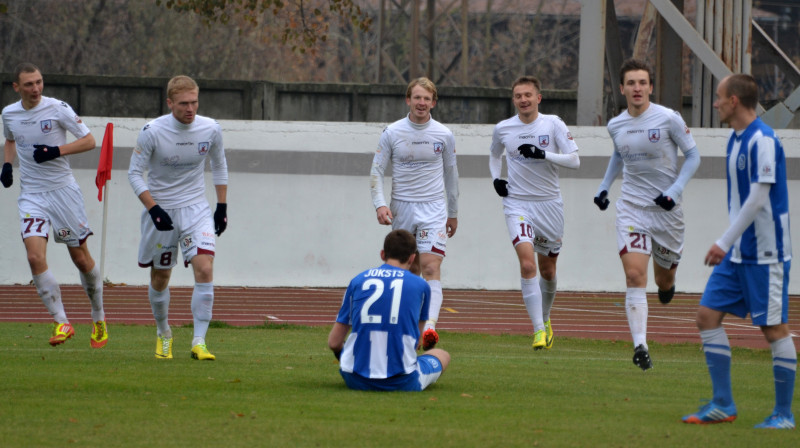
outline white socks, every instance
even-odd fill
[[[168,287],[161,291],[156,291],[150,284],[148,293],[152,311],[157,327],[157,335],[164,338],[171,338],[172,336],[171,330],[168,321],[168,311],[170,299],[170,293]]]
[[[196,283],[192,295],[191,307],[193,316],[194,326],[194,337],[192,342],[192,346],[205,343],[204,338],[207,332],[212,316],[213,301],[214,297],[213,283]]]
[[[542,309],[542,294],[540,289],[538,275],[530,279],[521,278],[521,290],[523,299],[525,306],[533,325],[534,331],[544,330],[544,323]]]
[[[69,323],[67,319],[61,298],[60,288],[52,272],[49,270],[37,275],[33,275],[33,282],[36,288],[37,292],[46,308],[57,323]]]
[[[100,271],[96,264],[88,273],[80,273],[80,277],[82,285],[89,298],[91,305],[91,313],[93,322],[104,321],[105,319],[103,303],[103,283],[101,278],[100,280]]]
[[[626,312],[633,340],[634,348],[643,345],[646,349],[648,348],[646,340],[648,311],[648,306],[645,288],[628,288],[626,292]]]
[[[431,328],[435,328],[435,325],[438,320],[443,300],[443,294],[440,280],[427,280],[431,290],[431,297],[429,311],[429,319],[425,325],[425,329]]]
[[[550,312],[555,298],[557,287],[557,277],[554,276],[553,280],[547,280],[542,277],[541,276],[539,281],[542,298],[543,320],[546,322],[550,320]]]

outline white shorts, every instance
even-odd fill
[[[618,198],[616,205],[617,214],[616,221],[619,255],[629,252],[641,253],[653,256],[654,261],[663,268],[670,269],[678,265],[680,260],[684,242],[684,232],[685,228],[682,209],[680,205],[676,205],[670,212],[658,207],[642,207]]]
[[[538,253],[546,256],[557,257],[561,250],[564,225],[563,202],[561,198],[543,201],[532,201],[506,197],[503,200],[504,211],[510,239],[515,248],[519,243],[526,242],[533,244],[534,250]]]
[[[52,191],[36,193],[21,193],[18,199],[21,235],[23,239],[33,236],[48,238],[49,230],[52,225],[54,240],[59,243],[63,243],[70,247],[78,247],[93,233],[89,227],[81,190],[75,182],[64,187]]]
[[[420,253],[432,253],[444,257],[446,248],[447,234],[446,228],[447,218],[447,213],[445,201],[421,202],[406,202],[392,199],[390,206],[393,218],[392,225],[393,230],[398,229],[406,230],[415,235],[418,249]]]
[[[156,229],[151,217],[147,210],[143,210],[141,217],[141,231],[142,237],[139,248],[138,262],[140,267],[152,267],[156,269],[170,269],[177,264],[178,245],[180,247],[184,261],[184,265],[188,266],[194,256],[200,254],[215,255],[215,238],[213,218],[208,204],[204,202],[176,209],[164,209],[172,220],[174,229],[170,231],[160,231]]]

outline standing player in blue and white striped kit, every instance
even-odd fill
[[[366,270],[352,279],[344,295],[342,305],[328,339],[329,347],[340,361],[340,372],[349,388],[359,390],[402,391],[420,391],[436,381],[449,364],[450,356],[446,351],[433,348],[417,358],[416,350],[420,344],[420,337],[428,316],[432,290],[425,280],[409,271],[416,257],[416,239],[409,231],[398,229],[390,232],[385,238],[381,258],[385,263],[378,267]]]
[[[727,146],[727,182],[730,225],[721,238],[712,245],[705,258],[705,264],[715,266],[700,302],[696,318],[712,383],[713,399],[695,413],[682,417],[685,423],[703,424],[729,422],[737,418],[737,410],[733,400],[730,371],[731,359],[730,344],[722,323],[727,312],[743,318],[749,313],[753,324],[759,326],[771,348],[776,401],[773,413],[755,428],[794,429],[795,423],[791,409],[797,365],[797,355],[788,324],[788,290],[791,250],[785,154],[780,141],[773,130],[757,117],[758,91],[756,81],[749,75],[736,74],[724,78],[717,87],[715,106],[722,122],[729,124],[733,131]]]

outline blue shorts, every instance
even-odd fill
[[[359,390],[382,391],[421,391],[431,384],[435,383],[441,375],[442,371],[442,365],[436,357],[432,355],[420,355],[417,359],[417,366],[416,370],[409,374],[403,374],[384,379],[375,379],[367,378],[357,374],[339,370],[346,384],[350,389]]]
[[[730,251],[719,265],[715,267],[708,281],[700,302],[701,306],[745,318],[749,312],[753,324],[759,326],[769,326],[788,323],[788,289],[790,261],[766,264],[747,264],[730,262]]]

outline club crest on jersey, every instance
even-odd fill
[[[187,235],[181,239],[181,244],[184,248],[188,248],[192,247],[193,242],[192,237],[191,235]]]
[[[737,169],[740,170],[744,170],[746,167],[746,157],[744,154],[740,154],[737,159]]]
[[[424,240],[428,239],[428,232],[425,230],[420,230],[418,234],[419,239]]]
[[[540,135],[538,138],[539,145],[541,149],[548,147],[550,139],[549,140],[549,135]]]
[[[42,132],[45,133],[49,133],[52,129],[52,125],[51,120],[47,119],[49,120],[42,120],[40,123],[40,127]]]
[[[62,239],[67,238],[71,236],[71,232],[70,229],[66,228],[61,228],[63,229],[58,229],[57,232],[58,236]]]
[[[443,151],[443,144],[439,142],[435,142],[433,145],[433,149],[435,154],[441,154]]]
[[[201,142],[199,143],[198,144],[198,152],[200,155],[204,155],[208,153],[210,147],[210,143],[208,142]]]
[[[650,141],[650,142],[655,143],[659,141],[660,139],[660,129],[651,129],[649,130],[648,131],[648,137]]]

